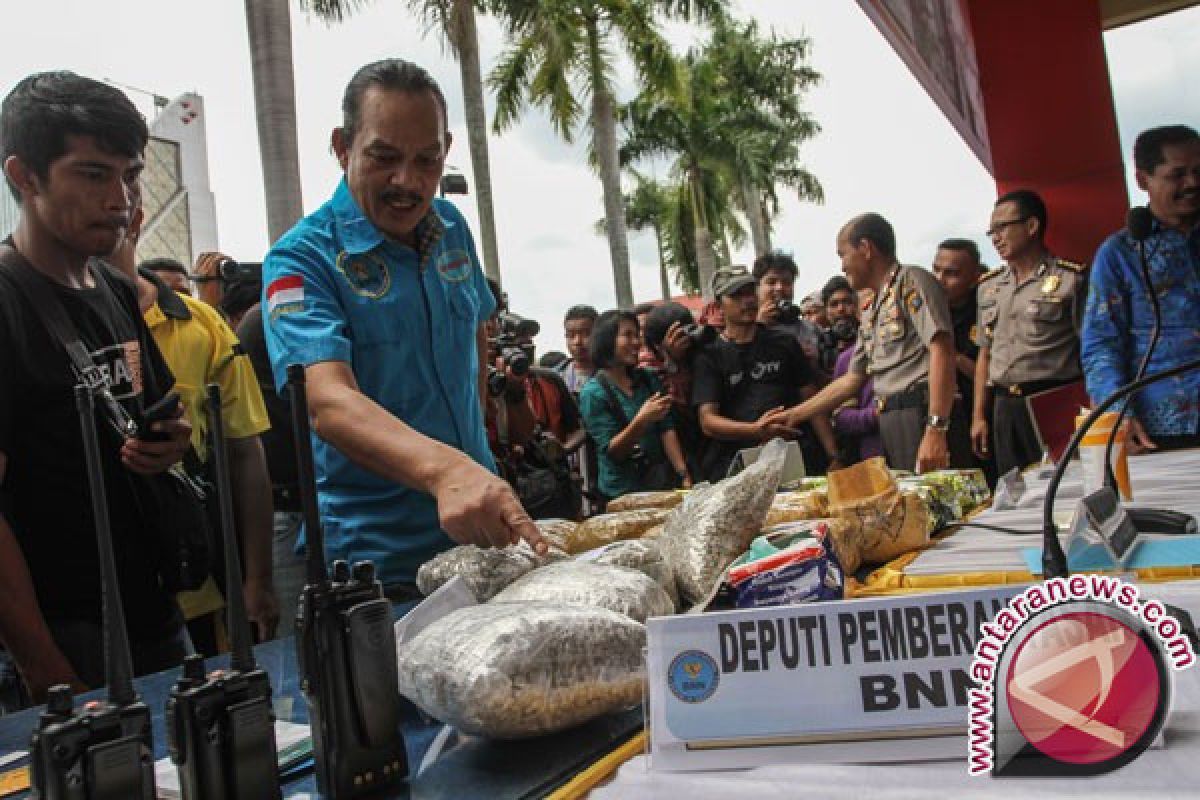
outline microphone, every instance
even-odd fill
[[[1043,576],[1046,580],[1057,577],[1067,577],[1068,571],[1066,556],[1058,540],[1057,531],[1053,518],[1053,507],[1058,488],[1068,465],[1078,449],[1081,441],[1093,424],[1110,406],[1147,386],[1200,368],[1200,359],[1195,359],[1125,385],[1114,392],[1089,413],[1083,424],[1075,431],[1058,463],[1048,484],[1043,505]]]
[[[1144,377],[1159,338],[1161,325],[1161,311],[1156,292],[1154,291],[1145,250],[1145,243],[1153,231],[1154,216],[1147,206],[1135,206],[1127,213],[1127,229],[1137,248],[1142,282],[1152,306],[1154,321],[1147,349],[1142,358],[1133,380],[1137,381]],[[1120,410],[1107,440],[1103,462],[1106,486],[1115,490],[1116,481],[1111,464],[1112,452],[1118,432],[1129,410],[1127,402]]]

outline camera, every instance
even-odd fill
[[[507,368],[515,375],[520,376],[527,373],[532,363],[533,353],[532,345],[524,344],[523,340],[531,339],[540,332],[540,325],[535,320],[523,318],[508,312],[498,312],[497,317],[500,329],[499,334],[489,340],[489,346],[492,352],[502,358]]]
[[[688,337],[694,346],[699,347],[703,347],[708,345],[715,341],[717,337],[717,333],[716,329],[710,326],[697,324],[693,323],[684,327],[683,331]]]
[[[507,377],[505,373],[497,369],[493,366],[489,365],[487,371],[486,385],[489,396],[494,398],[499,397],[504,393],[507,387]]]
[[[786,299],[780,299],[774,304],[777,312],[777,322],[785,324],[794,324],[799,320],[801,313],[799,306]]]
[[[830,330],[835,340],[843,342],[851,341],[858,335],[859,322],[853,318],[838,318],[831,326]]]

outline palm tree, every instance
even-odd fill
[[[763,37],[755,21],[741,23],[724,16],[714,21],[712,38],[704,49],[706,57],[717,65],[721,92],[732,113],[741,117],[743,122],[771,132],[770,156],[761,163],[761,171],[753,162],[737,163],[739,206],[748,219],[756,254],[761,255],[770,250],[770,219],[778,210],[777,185],[792,189],[802,201],[823,202],[824,196],[820,181],[802,165],[799,154],[800,145],[820,132],[820,125],[801,106],[802,94],[820,81],[821,75],[806,64],[811,43],[806,37],[782,38],[773,33]]]
[[[664,228],[668,223],[673,199],[667,186],[631,170],[635,183],[634,191],[623,196],[623,203],[625,211],[625,221],[628,229],[635,231],[651,230],[654,234],[659,264],[660,287],[663,300],[670,300],[671,294],[667,263],[667,254]]]
[[[500,273],[488,144],[487,124],[476,22],[476,5],[484,6],[483,0],[406,0],[411,10],[424,21],[427,31],[437,30],[456,57],[460,70],[464,100],[464,110],[481,232],[484,266],[487,275],[499,282]],[[328,22],[339,22],[370,0],[300,0],[300,5]]]
[[[244,0],[250,50],[257,125],[267,210],[268,234],[272,243],[289,230],[303,215],[302,191],[298,163],[298,151],[290,19],[288,0]]]
[[[603,190],[604,211],[618,307],[629,308],[633,302],[617,140],[617,106],[614,83],[616,51],[622,48],[630,57],[642,87],[672,88],[678,80],[669,45],[657,29],[657,15],[688,19],[709,19],[724,11],[726,0],[493,0],[502,8],[511,41],[488,80],[497,93],[493,130],[500,133],[515,124],[527,105],[545,108],[556,131],[568,143],[573,140],[584,114],[584,103],[591,104],[587,114],[592,150]]]
[[[768,173],[774,132],[758,114],[731,105],[719,90],[723,81],[717,63],[698,50],[691,50],[679,63],[679,86],[673,91],[652,90],[644,92],[621,110],[629,137],[620,152],[623,163],[630,164],[646,158],[665,157],[674,159],[671,174],[687,188],[683,203],[691,213],[699,289],[707,297],[711,291],[710,282],[719,262],[730,262],[728,239],[739,241],[743,232],[733,217],[729,198],[736,192],[738,169],[749,170],[754,176]]]

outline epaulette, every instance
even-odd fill
[[[1088,269],[1089,266],[1061,258],[1057,258],[1057,264],[1061,267],[1077,273],[1085,273]]]
[[[994,269],[982,274],[977,278],[976,285],[977,286],[987,281],[998,276],[1003,271],[1000,269]]]

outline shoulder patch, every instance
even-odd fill
[[[994,269],[984,273],[979,276],[976,283],[977,286],[1000,275],[1002,270],[998,269]]]
[[[1085,273],[1088,269],[1089,266],[1058,257],[1057,262],[1058,266],[1077,273]]]

